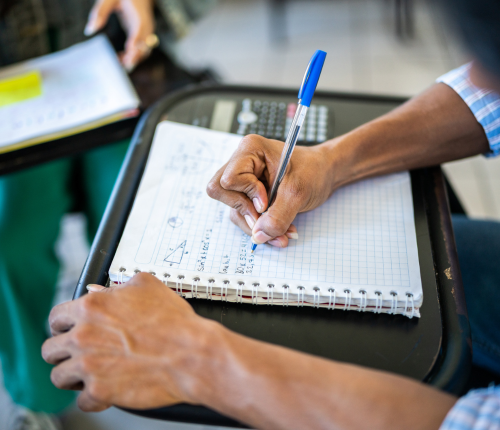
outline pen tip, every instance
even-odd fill
[[[251,250],[252,255],[254,252],[254,250]]]

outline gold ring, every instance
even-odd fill
[[[160,42],[158,37],[156,34],[152,33],[145,38],[144,42],[148,49],[152,49],[151,50],[155,48],[159,45]]]

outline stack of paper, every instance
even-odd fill
[[[78,44],[59,52],[0,69],[0,153],[52,140],[94,128],[138,114],[139,99],[125,72],[121,66],[111,45],[105,36],[97,36],[91,40]]]

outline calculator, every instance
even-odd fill
[[[289,129],[297,108],[297,98],[280,96],[272,97],[268,94],[263,94],[260,98],[258,93],[251,97],[243,97],[226,93],[222,96],[207,95],[202,98],[192,99],[187,99],[168,112],[164,119],[236,134],[243,136],[250,134],[257,134],[267,138],[285,141]],[[305,145],[312,145],[323,142],[334,137],[334,121],[333,108],[327,99],[319,103],[312,103],[309,109],[298,139],[298,144]]]
[[[285,140],[296,112],[297,107],[297,103],[285,102],[281,102],[246,98],[241,101],[241,110],[237,115],[237,120],[239,125],[236,133],[241,135],[250,134],[257,134],[269,138],[281,140]],[[327,130],[329,110],[326,105],[321,105],[311,104],[306,116],[306,120],[299,135],[298,141],[311,143],[316,142],[324,142],[327,138]]]

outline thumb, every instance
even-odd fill
[[[112,292],[115,288],[119,287],[118,285],[116,286],[105,287],[101,285],[95,284],[90,284],[86,287],[89,294],[92,293],[104,292],[104,293],[108,292]]]
[[[116,0],[97,0],[90,12],[88,21],[83,33],[87,36],[91,36],[104,27],[108,20],[110,15],[114,11],[116,4]]]

